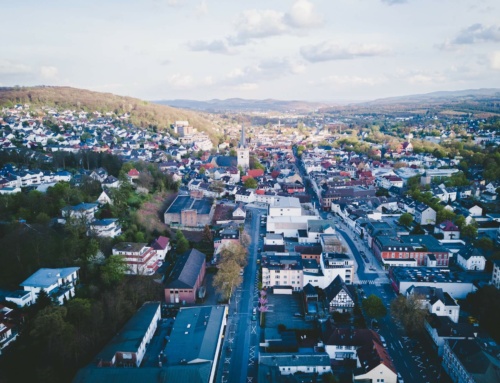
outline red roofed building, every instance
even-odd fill
[[[264,175],[264,170],[260,169],[252,169],[247,171],[247,176],[254,177],[252,178],[260,177]]]
[[[127,173],[127,174],[130,180],[134,180],[138,179],[140,174],[139,171],[134,168]]]

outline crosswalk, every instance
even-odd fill
[[[356,283],[361,284],[368,284],[380,286],[381,285],[390,283],[388,281],[372,280],[360,280]]]

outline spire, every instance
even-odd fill
[[[244,125],[242,122],[242,126],[241,135],[239,147],[241,148],[245,148],[246,146],[246,142],[244,129]]]

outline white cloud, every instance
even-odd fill
[[[177,73],[172,75],[171,75],[167,78],[167,82],[171,87],[179,89],[180,88],[190,88],[195,85],[194,84],[194,78],[190,75],[185,75]]]
[[[236,22],[236,35],[229,38],[230,42],[235,45],[241,45],[246,44],[249,40],[257,38],[263,38],[283,34],[287,30],[287,26],[284,21],[284,14],[273,10],[245,10],[238,18]]]
[[[313,3],[307,0],[297,0],[292,6],[289,12],[285,14],[285,20],[289,26],[297,28],[309,28],[318,26],[323,23],[323,18],[318,14],[315,11]]]
[[[234,89],[244,91],[249,91],[258,89],[258,84],[254,83],[244,83],[234,86]]]
[[[500,51],[496,51],[492,53],[491,56],[490,60],[491,68],[495,70],[499,70],[500,72]]]
[[[19,63],[16,63],[9,60],[4,59],[0,59],[0,74],[13,75],[24,74],[31,73],[31,68],[27,65]]]
[[[369,57],[385,55],[390,52],[388,48],[377,44],[352,44],[348,46],[342,46],[333,41],[327,41],[319,44],[306,46],[301,47],[300,52],[305,59],[311,62],[318,62],[336,60],[341,60],[352,59],[360,57]]]
[[[174,7],[179,6],[183,4],[185,0],[168,0],[166,1],[167,5],[172,6]]]
[[[40,73],[43,79],[54,79],[57,77],[58,73],[58,68],[57,68],[53,66],[42,66],[40,69]]]
[[[500,42],[500,26],[493,25],[489,26],[486,26],[480,23],[476,23],[466,28],[461,30],[458,34],[452,41],[453,44],[471,44],[483,42]]]
[[[187,44],[191,51],[206,51],[214,53],[227,54],[233,54],[235,50],[228,46],[227,42],[223,40],[219,40],[207,41],[198,40],[196,41],[192,41]]]

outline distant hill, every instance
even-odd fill
[[[291,111],[296,112],[311,112],[321,108],[331,106],[331,104],[315,102],[300,101],[296,100],[292,101],[288,101],[271,99],[260,100],[250,99],[233,98],[224,100],[214,99],[205,101],[189,100],[183,99],[154,101],[156,104],[167,105],[174,107],[213,112],[226,112],[249,111],[259,111],[264,112],[268,111],[285,112]]]
[[[439,91],[425,94],[421,94],[402,96],[378,99],[371,101],[360,103],[362,105],[381,105],[394,104],[409,103],[422,102],[426,103],[433,102],[457,101],[457,99],[466,100],[472,100],[496,98],[500,99],[500,89],[496,88],[483,88],[481,89],[473,89],[454,91]]]
[[[165,105],[160,105],[130,97],[119,96],[109,93],[104,93],[68,87],[39,86],[35,87],[0,88],[0,106],[14,105],[20,103],[27,103],[34,107],[49,106],[86,111],[113,112],[117,114],[130,113],[130,121],[135,125],[143,127],[154,126],[161,130],[165,130],[177,120],[188,120],[190,124],[201,131],[205,131],[215,143],[216,134],[212,127],[211,121],[200,113],[173,108]]]

